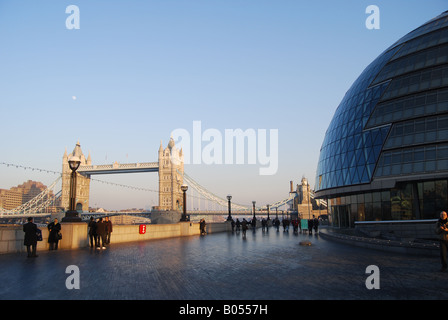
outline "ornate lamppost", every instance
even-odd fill
[[[252,201],[253,205],[253,217],[255,220],[255,207],[256,201]]]
[[[227,221],[232,221],[231,212],[231,201],[232,197],[231,195],[227,195],[228,203],[228,214],[229,212],[228,216]]]
[[[183,192],[183,211],[182,216],[180,221],[184,221],[184,222],[188,221],[186,211],[186,191],[188,190],[188,186],[187,185],[183,185],[182,184],[181,189]]]
[[[79,216],[76,207],[76,195],[77,175],[76,170],[79,168],[81,161],[79,157],[74,155],[71,155],[68,160],[69,165],[71,170],[70,185],[69,210],[65,212],[65,216],[62,220],[62,222],[80,222],[83,220]]]
[[[271,205],[267,204],[267,218],[269,221],[270,217],[269,218],[270,211],[270,206]]]

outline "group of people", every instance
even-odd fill
[[[274,226],[278,232],[281,224],[282,224],[284,232],[289,232],[289,226],[292,225],[294,233],[302,232],[301,218],[294,219],[290,220],[287,218],[280,220],[277,216],[272,222],[272,226]],[[244,218],[241,222],[237,217],[236,221],[231,220],[232,232],[243,230],[243,236],[245,236],[247,228],[248,229],[250,225],[255,231],[256,223],[256,217],[249,222]],[[312,219],[308,219],[308,226],[307,230],[312,235],[313,230],[317,235],[319,223],[319,219],[317,219],[314,214]],[[270,223],[270,219],[262,218],[261,223],[262,229],[263,231],[268,230]]]
[[[96,222],[91,216],[88,226],[88,230],[90,245],[91,248],[106,249],[106,245],[110,244],[110,239],[112,231],[112,223],[107,215],[104,220],[100,217]]]
[[[313,229],[316,235],[318,232],[319,223],[319,219],[314,216],[313,214],[313,218],[309,219],[307,219],[307,229],[303,230],[302,229],[302,220],[300,217],[296,219],[292,219],[290,222],[287,218],[282,220],[283,226],[283,231],[288,233],[289,229],[289,225],[293,225],[293,232],[296,233],[304,231],[308,231],[308,232],[311,236],[313,232]],[[274,223],[276,226],[278,232],[279,225],[279,221],[275,221]]]
[[[313,230],[313,228],[315,232],[317,235],[319,223],[319,221],[313,214],[313,218],[312,219],[308,219],[308,231],[310,235],[312,234]]]
[[[236,227],[236,231],[238,231],[242,230],[242,234],[244,238],[246,236],[246,232],[249,228],[250,225],[255,231],[256,223],[256,218],[252,219],[249,223],[244,217],[242,221],[241,222],[237,217],[236,222],[232,219],[231,222],[232,231],[233,233]]]
[[[92,216],[88,225],[88,231],[90,242],[90,246],[99,249],[106,249],[106,245],[110,244],[110,240],[112,231],[112,223],[108,217],[103,218],[99,218],[96,222]],[[42,240],[41,231],[34,222],[34,218],[29,217],[26,224],[23,225],[23,230],[25,234],[24,239],[24,244],[27,248],[27,257],[38,257],[37,252],[37,242]],[[47,227],[49,232],[48,235],[49,250],[58,250],[59,241],[62,239],[61,226],[56,217]]]
[[[37,242],[42,240],[42,235],[41,231],[33,221],[35,220],[31,217],[29,217],[26,224],[23,225],[23,232],[25,233],[24,240],[24,244],[27,248],[27,257],[38,257],[37,252]],[[48,236],[49,250],[57,250],[59,242],[62,238],[61,230],[61,226],[56,217],[53,222],[49,223],[47,227],[49,232]]]

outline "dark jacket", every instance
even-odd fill
[[[439,239],[442,240],[448,241],[448,231],[442,230],[442,227],[444,227],[448,228],[448,220],[445,220],[439,219],[436,224],[436,233],[439,235]]]
[[[97,235],[97,223],[93,220],[92,219],[89,223],[88,228],[89,226],[89,235]]]
[[[104,222],[106,226],[106,232],[108,233],[112,233],[112,223],[109,219],[109,221],[106,221]]]
[[[60,240],[59,239],[57,236],[58,234],[61,230],[61,226],[59,223],[55,224],[53,223],[55,222],[51,222],[48,226],[49,233],[48,240],[49,243],[55,243]]]
[[[25,232],[24,243],[25,246],[36,245],[37,245],[37,225],[31,222],[29,222],[23,225],[23,231]]]
[[[100,221],[96,223],[97,228],[96,231],[97,235],[101,236],[105,236],[106,234],[106,224],[102,221]]]

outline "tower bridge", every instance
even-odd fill
[[[57,201],[64,210],[69,209],[70,193],[70,181],[71,171],[68,160],[72,156],[78,157],[81,162],[77,171],[76,200],[75,206],[77,211],[87,213],[89,209],[90,188],[91,176],[95,175],[152,172],[157,172],[159,180],[159,191],[151,190],[158,193],[158,205],[153,207],[153,211],[182,211],[183,199],[182,185],[187,184],[191,189],[186,198],[190,198],[189,203],[193,203],[193,199],[197,200],[198,206],[188,214],[214,214],[227,214],[228,200],[212,193],[198,183],[184,172],[184,157],[182,149],[177,148],[172,137],[165,149],[161,141],[158,153],[158,162],[128,163],[122,164],[117,162],[103,165],[93,165],[90,152],[86,158],[78,141],[70,155],[65,150],[62,160],[62,172],[55,181],[40,194],[28,202],[14,209],[6,210],[0,207],[0,217],[4,216],[43,215],[48,207],[54,206]],[[305,189],[302,178],[302,187],[294,191],[291,184],[291,189],[288,197],[274,203],[269,206],[271,210],[294,211],[299,210],[298,203],[302,203],[305,198],[309,203],[310,199],[314,199],[314,194],[309,188]],[[231,202],[232,215],[244,215],[251,214],[253,208],[252,205],[242,205]],[[257,212],[267,212],[268,208],[264,205],[256,207]],[[211,210],[203,207],[205,203],[213,204],[215,208]],[[57,189],[56,184],[61,181],[61,189]],[[321,201],[320,205],[327,206]],[[0,163],[9,166],[12,164]],[[194,190],[196,197],[192,196]]]
[[[183,152],[176,147],[173,139],[171,138],[166,148],[163,148],[162,141],[159,149],[157,162],[132,163],[122,164],[115,162],[113,164],[99,165],[92,165],[90,152],[87,159],[83,153],[79,141],[70,156],[78,157],[81,161],[80,166],[77,171],[76,209],[79,211],[88,211],[89,205],[90,183],[92,175],[130,173],[153,172],[158,172],[159,178],[159,204],[153,209],[160,210],[181,210],[183,195],[181,189],[183,182],[184,165]],[[65,151],[62,161],[62,207],[69,207],[70,177],[71,170],[68,163],[69,156]]]

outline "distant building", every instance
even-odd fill
[[[109,218],[113,225],[123,225],[142,224],[148,224],[152,221],[148,218],[136,216],[131,216],[124,214],[123,215],[111,216]]]
[[[297,184],[295,191],[293,188],[293,181],[290,181],[290,197],[294,199],[291,205],[290,211],[297,211],[300,217],[307,219],[312,218],[314,214],[317,217],[324,212],[321,211],[320,204],[316,202],[316,200],[311,198],[311,188],[307,179],[308,178],[303,177],[300,184]]]
[[[10,210],[20,206],[25,203],[29,201],[38,195],[47,188],[45,185],[40,182],[30,180],[16,187],[12,187],[10,190],[4,189],[0,189],[0,205],[3,209]],[[49,195],[52,196],[52,194]]]

